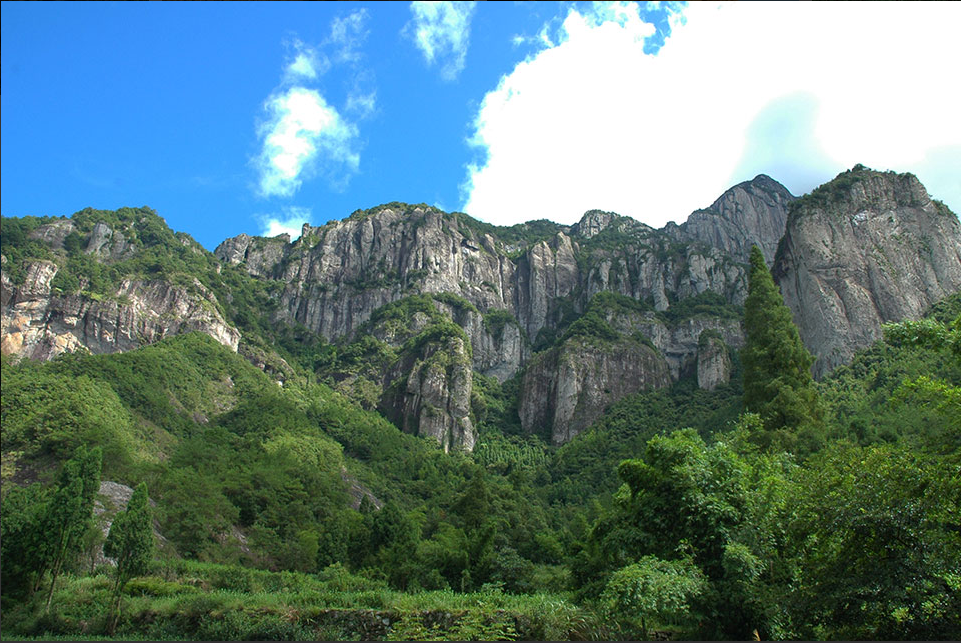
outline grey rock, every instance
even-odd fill
[[[26,280],[16,288],[5,281],[5,287],[9,289],[0,319],[0,349],[5,354],[36,359],[50,359],[63,352],[85,350],[95,353],[109,353],[130,350],[172,335],[193,331],[204,332],[233,350],[237,349],[241,334],[223,319],[213,294],[195,279],[190,286],[177,286],[161,280],[123,280],[109,298],[95,298],[82,294],[59,296],[51,293],[51,283],[57,271],[57,265],[48,261],[37,261],[28,265]]]
[[[522,426],[527,432],[549,434],[553,444],[557,445],[565,443],[600,418],[609,405],[626,396],[639,391],[669,386],[671,381],[668,365],[653,349],[634,341],[624,340],[608,345],[602,345],[579,338],[573,338],[562,345],[536,357],[528,366],[522,381],[519,410]]]
[[[717,336],[702,336],[697,353],[697,380],[699,388],[710,391],[715,390],[718,386],[729,383],[732,365],[727,345]]]
[[[101,222],[97,222],[94,226],[84,251],[88,254],[100,254],[102,250],[110,241],[113,235],[113,230],[108,226]]]
[[[70,234],[75,231],[75,227],[72,221],[64,219],[47,224],[41,225],[29,233],[28,238],[41,241],[52,249],[57,250],[63,249],[63,243],[65,238]]]
[[[381,402],[381,410],[403,430],[412,434],[434,437],[446,451],[453,449],[472,450],[477,437],[470,416],[470,395],[472,384],[472,372],[465,342],[460,337],[449,337],[441,344],[426,344],[423,354],[402,359],[388,379],[403,385],[386,392]]]
[[[725,192],[710,207],[693,212],[684,224],[673,229],[679,238],[700,241],[712,248],[723,250],[739,261],[746,262],[752,245],[758,245],[770,267],[773,263],[778,243],[784,233],[788,212],[788,207],[795,198],[784,186],[762,173],[752,180],[738,184]]]
[[[957,216],[931,200],[923,186],[913,175],[876,172],[858,168],[843,177],[856,179],[848,186],[838,182],[829,198],[804,200],[791,215],[772,273],[793,316],[804,344],[816,356],[813,373],[818,378],[850,360],[856,350],[867,347],[880,338],[882,323],[919,318],[929,306],[948,295],[961,290],[961,229]],[[821,190],[830,192],[831,184]]]

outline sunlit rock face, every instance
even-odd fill
[[[637,342],[625,339],[605,346],[578,337],[537,357],[527,368],[522,382],[519,410],[522,425],[526,431],[550,436],[552,444],[563,444],[599,419],[609,405],[631,393],[669,386],[671,382],[670,372],[666,362],[656,350]]]
[[[123,279],[109,297],[81,293],[61,295],[52,292],[51,285],[59,267],[52,261],[37,261],[28,265],[23,283],[14,286],[5,274],[2,281],[2,315],[0,319],[0,349],[5,354],[36,359],[50,359],[64,352],[86,350],[95,353],[109,353],[130,350],[172,335],[195,331],[206,333],[232,350],[237,350],[241,334],[220,315],[215,296],[196,279],[187,285],[175,285],[163,280]]]
[[[757,245],[762,252],[769,266],[772,265],[777,246],[784,233],[788,215],[788,207],[795,198],[784,186],[762,173],[750,181],[741,183],[729,189],[709,207],[692,213],[686,221],[676,229],[676,236],[681,239],[699,240],[711,247],[725,251],[739,261],[746,262],[752,245]]]
[[[882,338],[881,325],[887,322],[919,318],[930,305],[961,289],[961,229],[957,216],[942,204],[934,202],[914,175],[877,172],[856,167],[802,200],[792,212],[772,271],[806,346],[817,358],[812,371],[819,377],[850,360],[854,352]]]
[[[590,210],[572,227],[539,220],[503,229],[428,206],[391,203],[319,226],[304,225],[300,238],[237,235],[216,248],[217,271],[235,265],[263,283],[273,323],[301,326],[331,342],[352,343],[369,336],[387,347],[384,359],[361,372],[343,373],[334,386],[368,408],[378,408],[405,431],[434,437],[445,449],[471,449],[477,438],[471,403],[478,372],[504,382],[518,375],[518,413],[523,427],[562,444],[595,422],[611,404],[638,391],[661,387],[688,376],[710,391],[731,379],[731,355],[745,343],[738,309],[748,292],[745,260],[752,245],[758,245],[767,258],[808,348],[818,357],[814,372],[821,376],[879,337],[882,322],[917,317],[933,302],[961,289],[961,255],[957,217],[929,197],[913,176],[856,169],[800,200],[764,174],[735,186],[681,224],[657,229],[614,213]],[[73,220],[56,220],[32,230],[29,237],[50,249],[49,257],[18,266],[15,284],[2,261],[2,352],[41,360],[78,348],[98,353],[129,350],[174,334],[198,330],[236,350],[242,336],[224,317],[221,301],[195,277],[123,279],[109,293],[93,295],[82,287],[67,295],[54,285],[68,251],[104,264],[129,259],[147,247],[136,229],[85,220],[82,239]],[[625,298],[600,314],[613,335],[605,340],[565,333],[602,295]],[[428,307],[403,320],[378,320],[379,311],[414,297]],[[282,381],[293,371],[266,347],[258,359]],[[419,333],[449,323],[446,331],[411,345]],[[206,253],[195,242],[179,238],[191,252]]]

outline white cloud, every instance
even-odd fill
[[[293,206],[284,207],[281,215],[263,215],[259,217],[261,227],[260,236],[273,237],[284,233],[289,234],[292,240],[300,237],[303,224],[312,222],[312,211],[308,208]]]
[[[465,65],[468,46],[471,20],[476,2],[428,2],[414,1],[409,5],[414,18],[405,28],[405,32],[411,37],[423,54],[428,65],[439,64],[441,76],[446,80],[454,80]]]
[[[342,17],[337,17],[332,21],[330,35],[324,43],[329,46],[333,46],[336,50],[333,57],[339,62],[358,62],[362,57],[360,50],[369,33],[366,27],[369,16],[367,10],[362,8]]]
[[[316,61],[307,53],[303,52],[299,52],[292,62],[287,66],[287,77],[292,80],[303,79],[315,79],[318,74],[316,68]]]
[[[670,16],[672,32],[656,55],[643,53],[644,40],[655,31],[632,3],[599,4],[588,10],[571,9],[559,32],[537,53],[521,63],[486,95],[476,116],[471,142],[482,158],[468,168],[463,210],[498,225],[544,217],[566,223],[576,221],[586,209],[600,208],[630,215],[657,227],[669,220],[683,221],[690,212],[711,203],[725,189],[764,170],[798,194],[859,162],[881,169],[914,170],[932,193],[958,211],[961,203],[951,203],[961,168],[939,175],[932,159],[956,159],[961,137],[959,89],[944,73],[946,62],[961,60],[961,42],[952,33],[961,20],[961,5],[952,2],[919,5],[838,3],[828,9],[816,3],[694,3]],[[955,152],[934,154],[936,147]]]
[[[268,117],[257,129],[262,145],[261,153],[251,161],[259,175],[258,190],[261,196],[291,197],[305,180],[317,174],[325,175],[335,188],[341,187],[359,167],[359,133],[355,121],[369,116],[376,109],[376,92],[370,86],[373,81],[371,73],[363,68],[361,48],[368,34],[366,27],[368,16],[366,9],[359,9],[345,16],[335,18],[331,23],[329,35],[317,48],[295,39],[287,44],[294,52],[286,64],[280,85],[263,104]],[[329,104],[320,91],[309,86],[318,84],[322,77],[335,66],[344,66],[349,72],[341,76],[347,79],[344,104],[340,110]]]
[[[260,174],[260,193],[265,196],[292,196],[300,186],[304,177],[318,170],[326,172],[333,178],[357,171],[360,155],[355,151],[357,128],[344,120],[334,107],[330,106],[316,90],[293,86],[284,92],[274,94],[264,103],[269,118],[261,127],[259,133],[263,143],[262,151],[255,164]]]

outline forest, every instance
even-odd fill
[[[235,640],[618,640],[677,639],[958,640],[961,628],[961,293],[942,300],[923,319],[885,325],[884,338],[820,381],[760,251],[751,253],[748,296],[741,310],[707,296],[680,303],[670,314],[694,314],[705,308],[743,320],[747,344],[732,354],[734,377],[710,392],[685,375],[667,388],[638,392],[615,403],[590,427],[560,447],[522,430],[517,419],[517,376],[502,383],[475,373],[470,412],[480,436],[473,450],[442,450],[435,440],[404,433],[364,400],[364,373],[392,355],[370,337],[335,345],[305,330],[269,322],[270,294],[262,284],[197,252],[161,225],[133,240],[149,250],[108,270],[63,243],[71,258],[53,288],[105,296],[125,274],[192,275],[210,289],[249,343],[272,352],[286,368],[283,382],[201,332],[184,333],[123,353],[67,352],[47,362],[2,358],[2,633],[4,639]],[[430,324],[416,341],[435,341],[464,331],[436,313],[431,297],[420,295],[383,307],[374,321],[422,315]],[[21,258],[48,252],[27,236],[41,222],[3,219],[4,272],[16,280]],[[602,306],[625,305],[606,294],[556,334],[609,342]],[[105,480],[127,489],[123,504],[102,494]],[[493,311],[483,322],[502,331],[510,316]],[[79,226],[92,227],[96,212],[74,215]],[[348,395],[338,384],[348,376],[359,386]],[[447,305],[472,306],[448,294]]]

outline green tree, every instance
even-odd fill
[[[799,439],[809,440],[815,436],[822,420],[822,413],[810,371],[814,359],[801,342],[790,311],[785,304],[759,249],[753,245],[750,257],[749,290],[745,305],[745,319],[746,343],[741,353],[744,371],[743,380],[743,398],[745,410],[761,415],[764,426],[763,431],[755,436],[757,442],[767,448],[792,451],[801,446],[813,446],[799,444]]]
[[[90,526],[95,499],[100,485],[102,451],[98,447],[88,452],[84,445],[77,448],[73,458],[65,463],[58,476],[58,486],[48,505],[44,520],[50,544],[47,566],[51,573],[51,581],[46,600],[46,610],[50,607],[56,583],[65,563],[80,551],[83,535]]]
[[[39,582],[37,577],[45,569],[49,548],[47,538],[44,532],[44,516],[49,498],[49,491],[36,483],[26,487],[13,486],[4,496],[0,516],[0,566],[2,570],[2,594],[4,598],[13,597],[19,598],[33,591]]]
[[[951,640],[961,639],[961,533],[961,481],[955,464],[909,452],[903,445],[887,445],[862,448],[840,443],[816,455],[800,480],[790,532],[793,543],[787,550],[797,552],[798,563],[787,599],[795,618],[797,639]]]
[[[777,594],[776,585],[792,572],[779,562],[787,494],[784,478],[789,455],[759,453],[748,437],[758,417],[749,415],[742,419],[733,433],[708,446],[692,428],[649,439],[642,459],[625,460],[617,471],[625,484],[615,496],[612,509],[595,522],[584,551],[575,558],[572,571],[584,598],[606,592],[609,599],[625,607],[630,600],[645,608],[645,619],[665,618],[687,620],[694,614],[702,621],[697,635],[709,638],[750,637],[755,629],[767,637],[784,634],[778,606],[769,599]],[[630,598],[634,587],[655,588],[673,573],[697,591],[657,596]],[[703,587],[693,581],[703,575]]]
[[[703,574],[689,558],[673,561],[665,561],[653,556],[645,556],[636,563],[627,566],[614,573],[608,582],[602,597],[602,603],[612,619],[619,624],[622,633],[646,639],[649,635],[648,628],[654,621],[662,623],[684,621],[690,617],[690,604],[692,599],[697,597],[705,591],[707,582]],[[637,620],[640,626],[637,632]]]
[[[894,395],[894,402],[913,400],[937,411],[944,419],[941,430],[932,431],[933,436],[928,440],[933,450],[941,452],[954,462],[961,462],[961,386],[944,380],[923,375],[911,380],[905,380]],[[961,314],[949,324],[931,318],[883,325],[885,342],[895,345],[913,346],[948,353],[957,363],[961,364]]]
[[[104,546],[104,555],[116,560],[115,579],[114,583],[110,632],[114,631],[120,616],[120,598],[124,588],[131,579],[146,572],[154,550],[154,540],[146,483],[140,483],[135,490],[125,510],[117,514],[113,522]]]

